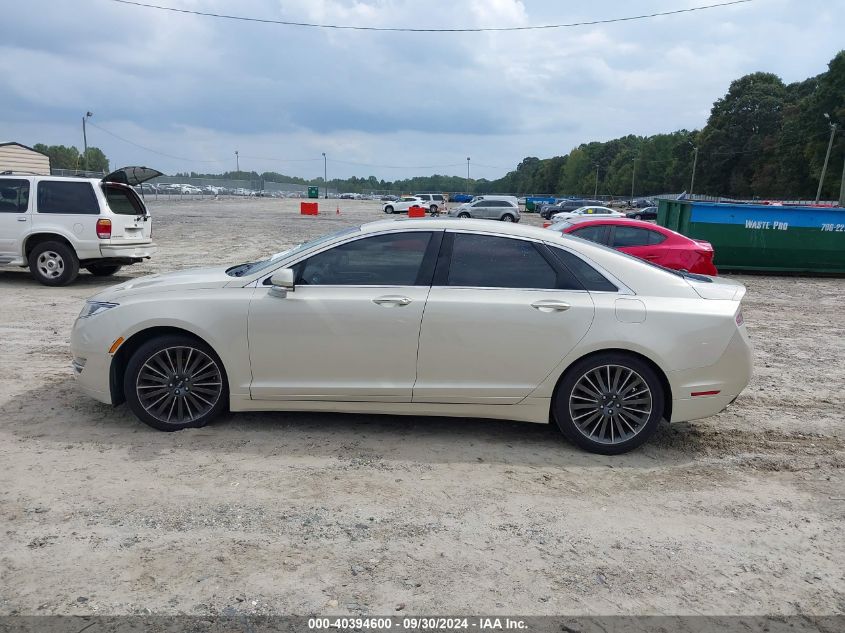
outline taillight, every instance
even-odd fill
[[[112,223],[110,219],[99,219],[96,224],[96,232],[99,239],[108,239],[111,237],[112,229]]]

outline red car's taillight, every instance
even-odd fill
[[[98,238],[103,239],[108,239],[111,237],[112,229],[112,224],[111,220],[107,219],[99,219],[96,224],[96,231]]]

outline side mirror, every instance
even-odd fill
[[[271,276],[270,281],[272,287],[270,291],[279,296],[285,297],[288,290],[292,291],[295,289],[294,278],[294,271],[288,267],[277,271]]]

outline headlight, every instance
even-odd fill
[[[87,301],[80,314],[79,313],[79,318],[88,318],[96,315],[118,306],[119,304],[115,303],[96,301]]]

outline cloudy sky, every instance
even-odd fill
[[[845,0],[758,0],[745,4],[641,21],[563,29],[498,33],[395,33],[314,29],[232,21],[132,7],[107,0],[28,0],[4,5],[4,35],[0,44],[0,140],[82,146],[81,115],[92,110],[89,144],[102,147],[114,165],[146,164],[170,173],[181,171],[219,172],[235,168],[235,150],[239,150],[241,168],[311,177],[323,175],[322,151],[329,157],[329,177],[375,176],[386,179],[435,173],[466,175],[466,156],[472,157],[472,177],[498,178],[527,156],[563,155],[579,143],[632,133],[644,135],[704,125],[713,101],[725,93],[731,80],[757,70],[774,72],[790,83],[819,73],[845,42]],[[711,4],[720,0],[279,0],[150,0],[153,4],[270,19],[369,26],[432,28],[526,26],[614,18]]]

